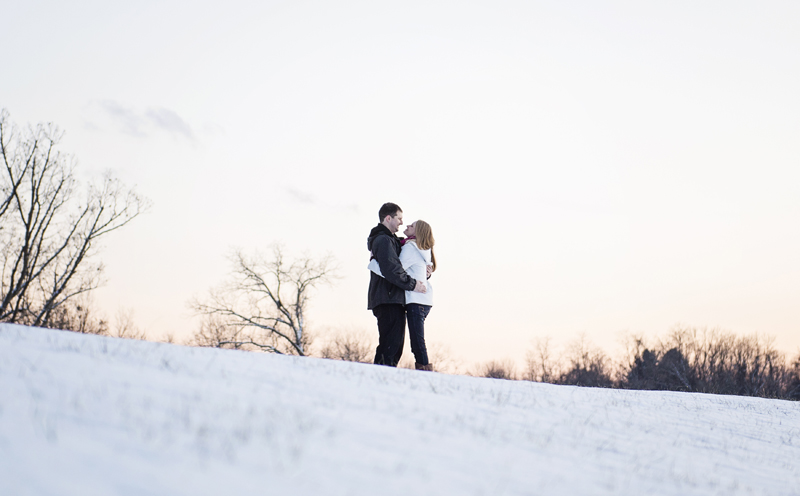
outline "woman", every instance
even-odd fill
[[[404,233],[405,237],[399,258],[402,265],[407,274],[414,279],[425,283],[427,291],[423,293],[411,291],[406,291],[405,295],[407,319],[412,351],[415,357],[415,369],[431,371],[433,366],[429,361],[424,336],[424,322],[432,306],[433,301],[432,286],[427,278],[427,266],[432,265],[432,271],[436,271],[436,261],[433,251],[434,239],[430,225],[422,220],[418,220],[406,227]],[[368,268],[382,277],[377,261],[373,259]]]

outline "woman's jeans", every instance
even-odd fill
[[[412,303],[406,305],[406,314],[412,351],[415,357],[416,363],[423,365],[429,364],[427,351],[424,336],[424,322],[432,307],[428,305],[424,305]]]

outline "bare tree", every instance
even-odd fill
[[[792,400],[800,400],[800,352],[794,360],[787,374],[787,381],[785,398]]]
[[[51,124],[20,130],[11,122],[7,111],[0,112],[0,152],[3,168],[0,186],[0,321],[42,326],[54,326],[58,309],[71,300],[98,287],[102,278],[103,265],[93,261],[101,237],[125,225],[147,208],[148,202],[110,176],[106,176],[99,185],[90,185],[83,193],[74,175],[75,159],[56,150],[63,133]]]
[[[549,337],[541,339],[537,339],[534,349],[529,351],[526,355],[526,369],[523,375],[525,380],[537,382],[554,383],[559,376],[558,365],[554,359],[553,356]]]
[[[187,344],[194,346],[240,349],[248,349],[243,343],[243,335],[242,337],[243,326],[239,325],[227,325],[221,316],[213,315],[205,315],[203,320],[199,329]]]
[[[517,375],[513,361],[507,359],[502,361],[498,360],[493,360],[480,365],[476,369],[471,375],[481,377],[501,379],[512,380],[517,380]]]
[[[374,340],[366,332],[348,331],[340,331],[333,334],[327,341],[319,352],[319,356],[324,358],[363,363],[371,363],[374,356],[375,345]]]
[[[108,323],[104,317],[97,314],[91,297],[91,293],[86,293],[63,304],[56,308],[51,314],[49,324],[50,327],[64,330],[68,330],[85,334],[109,335],[109,327]]]
[[[611,387],[615,385],[611,375],[611,364],[609,359],[602,350],[592,345],[587,339],[585,335],[581,335],[569,345],[567,356],[567,370],[561,374],[556,382],[560,384],[593,387]]]
[[[462,360],[454,356],[451,348],[447,345],[440,342],[431,341],[427,343],[429,360],[433,367],[433,371],[450,374],[458,374],[463,364]]]
[[[147,339],[147,335],[145,331],[138,328],[138,327],[135,323],[133,309],[120,308],[117,313],[115,320],[115,324],[113,332],[114,337],[129,339],[145,340]]]
[[[243,331],[227,341],[221,341],[219,345],[243,346],[254,347],[265,351],[306,356],[310,338],[306,326],[306,316],[311,290],[320,283],[329,282],[335,277],[335,268],[330,257],[316,260],[306,256],[297,259],[290,263],[285,260],[282,248],[276,245],[270,259],[257,254],[250,258],[238,251],[232,256],[233,270],[231,281],[210,293],[207,299],[194,301],[189,305],[200,314],[219,317],[222,324],[226,326],[241,327]]]

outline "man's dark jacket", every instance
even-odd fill
[[[378,224],[370,233],[367,243],[368,248],[378,263],[384,278],[371,271],[368,295],[368,309],[372,309],[381,304],[405,304],[405,290],[411,291],[415,288],[416,280],[410,277],[403,268],[399,259],[401,248],[400,240],[386,227],[382,224]]]

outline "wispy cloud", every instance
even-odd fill
[[[162,107],[149,109],[146,113],[146,117],[159,128],[167,131],[174,135],[179,135],[193,141],[194,139],[194,134],[190,126],[174,111]]]
[[[117,102],[112,100],[104,100],[97,102],[101,109],[118,125],[121,132],[134,136],[141,137],[148,136],[142,128],[145,124],[144,119],[138,115],[132,110],[121,105]]]
[[[334,203],[320,199],[316,196],[310,193],[302,191],[294,187],[290,186],[285,189],[288,194],[296,201],[303,204],[312,206],[318,209],[331,209],[337,211],[343,211],[352,214],[356,214],[360,211],[358,205],[354,203],[346,204],[342,204]]]
[[[152,132],[165,131],[174,137],[185,138],[193,142],[195,138],[195,134],[190,125],[174,111],[163,107],[151,107],[143,113],[125,106],[115,100],[100,100],[91,102],[88,107],[100,110],[102,115],[98,116],[95,111],[95,118],[100,117],[102,121],[110,119],[113,126],[117,128],[122,133],[137,137],[148,137]],[[91,121],[87,121],[86,129],[101,129],[98,125]]]
[[[302,203],[312,205],[316,204],[317,202],[316,198],[312,195],[308,193],[300,191],[292,187],[288,187],[287,191],[294,199]]]

